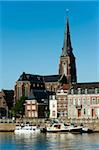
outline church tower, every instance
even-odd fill
[[[73,49],[71,43],[70,33],[69,26],[68,15],[66,18],[66,27],[64,35],[64,42],[62,50],[62,53],[60,57],[59,72],[60,75],[65,75],[67,79],[67,83],[75,83],[77,82],[76,69],[75,56],[74,58]]]

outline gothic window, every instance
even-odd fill
[[[28,85],[26,83],[25,88],[25,96],[29,97],[28,96]]]

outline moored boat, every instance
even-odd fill
[[[14,132],[15,134],[26,133],[24,134],[35,133],[40,133],[40,128],[39,128],[36,126],[32,126],[28,124],[24,124],[26,125],[22,124],[17,126],[16,125]]]
[[[54,132],[52,133],[61,132],[68,132],[69,131],[68,128],[69,127],[67,127],[62,123],[54,123],[49,126],[51,127],[48,127],[41,129],[41,132]]]
[[[94,131],[93,130],[86,127],[82,127],[81,133],[93,133]]]
[[[82,128],[83,127],[77,126],[76,127],[72,125],[68,126],[64,125],[64,123],[55,123],[51,125],[49,126],[51,127],[48,127],[41,129],[41,132],[54,132],[52,133],[61,132],[66,132],[77,133],[75,132],[80,133]]]

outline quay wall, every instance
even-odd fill
[[[15,126],[22,123],[22,122],[24,123],[28,122],[33,125],[39,125],[40,127],[44,127],[48,125],[49,124],[51,120],[47,119],[29,119],[23,118],[25,119],[15,119],[17,120],[6,119],[4,120],[0,119],[0,132],[13,132],[15,128]],[[89,119],[84,120],[86,119],[77,119],[79,120],[75,119],[60,119],[62,118],[58,119],[58,120],[63,122],[67,124],[72,124],[70,123],[79,125],[83,124],[85,127],[89,127],[89,128],[94,130],[95,132],[99,132],[99,119],[87,120]]]

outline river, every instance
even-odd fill
[[[85,134],[80,134],[62,133],[51,133],[43,134],[45,133],[33,134],[27,135],[23,134],[19,135],[15,135],[14,133],[0,133],[0,150],[99,150],[99,133]]]

